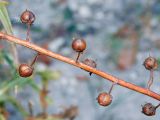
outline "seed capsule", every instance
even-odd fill
[[[146,103],[143,107],[142,105],[142,113],[143,113],[148,116],[152,116],[155,115],[156,111],[156,107],[154,106],[150,103]]]
[[[77,58],[76,59],[76,63],[77,63],[81,53],[86,49],[86,43],[84,39],[76,38],[75,38],[72,43],[72,49],[76,51],[77,52],[78,52]]]
[[[86,48],[86,43],[84,39],[77,38],[73,40],[72,45],[73,50],[75,50],[77,52],[83,52]]]
[[[33,14],[34,13],[28,10],[27,10],[22,13],[20,18],[22,23],[31,25],[31,23],[32,25],[35,20],[35,15]]]
[[[103,106],[107,106],[111,104],[112,100],[112,96],[109,94],[105,92],[101,92],[103,93],[100,93],[97,99],[97,100],[99,104],[99,105]]]
[[[143,64],[146,69],[149,70],[154,70],[158,68],[158,63],[156,59],[157,58],[151,57],[147,57],[149,58],[146,58]]]
[[[28,77],[32,75],[34,69],[30,66],[26,64],[21,64],[19,67],[19,75],[22,77]]]

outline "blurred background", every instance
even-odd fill
[[[80,62],[86,58],[89,58],[95,60],[97,64],[97,68],[127,81],[145,88],[150,75],[149,71],[145,70],[142,62],[150,55],[159,58],[160,48],[160,1],[158,0],[33,0],[9,0],[7,7],[12,25],[13,33],[16,37],[25,39],[27,27],[21,23],[20,18],[21,13],[27,9],[32,11],[36,15],[36,20],[31,28],[31,32],[32,42],[38,45],[57,53],[76,60],[77,53],[71,49],[72,38],[81,37],[85,39],[87,43],[87,48],[80,58]],[[9,120],[21,120],[26,119],[26,112],[32,114],[34,116],[43,116],[44,113],[60,117],[51,118],[46,120],[63,120],[67,119],[72,120],[71,118],[75,116],[75,120],[143,120],[154,120],[159,118],[160,109],[157,109],[157,114],[151,118],[141,113],[141,106],[147,102],[150,102],[157,106],[158,101],[146,96],[116,85],[112,92],[113,100],[111,106],[103,107],[98,104],[96,98],[100,92],[108,91],[112,83],[101,78],[95,75],[89,76],[88,72],[82,70],[57,60],[41,55],[35,65],[34,75],[24,82],[22,78],[14,80],[17,82],[6,83],[0,85],[0,94],[4,89],[8,91],[0,102],[4,108],[5,113]],[[8,46],[7,42],[0,41],[1,47],[1,60],[0,79],[2,83],[14,77],[16,68],[12,67],[12,62],[15,59],[10,59],[10,53],[2,48]],[[22,46],[17,45],[18,56],[20,63],[30,63],[36,54],[36,52]],[[154,72],[154,83],[151,89],[159,94],[160,91],[160,79],[159,70]],[[1,23],[1,29],[4,30],[4,29]],[[7,83],[7,88],[4,88]]]

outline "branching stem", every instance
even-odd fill
[[[64,62],[80,68],[97,75],[103,78],[112,82],[117,82],[117,84],[121,86],[129,89],[151,97],[160,101],[160,95],[148,89],[144,88],[141,87],[131,83],[125,81],[114,76],[102,71],[96,69],[86,65],[80,62],[77,64],[74,60],[67,57],[65,57],[61,55],[50,51],[39,46],[32,43],[28,42],[25,40],[20,39],[10,35],[0,32],[0,36],[1,40],[6,40],[10,42],[13,42],[17,44],[21,45],[38,52],[38,53],[43,54],[47,56],[51,57]]]

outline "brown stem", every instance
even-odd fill
[[[108,93],[111,94],[112,91],[114,86],[114,85],[118,84],[115,82],[113,83],[112,84],[112,85]]]
[[[27,34],[26,41],[30,42],[30,26],[32,25],[28,24],[27,25]]]
[[[155,107],[156,110],[159,106],[160,108],[160,103]]]
[[[150,78],[147,84],[147,87],[150,91],[150,88],[153,83],[153,78],[154,74],[153,76],[153,70],[150,70]]]
[[[38,52],[37,54],[30,65],[32,67],[36,61],[38,57],[40,54]]]
[[[79,51],[76,59],[76,63],[78,63],[78,60],[80,56],[81,52],[80,53]]]
[[[48,107],[47,103],[46,98],[48,94],[47,86],[48,82],[46,83],[43,82],[43,87],[40,93],[40,100],[42,108],[42,109],[43,112],[42,112],[46,117],[47,113],[47,107]]]
[[[23,40],[7,34],[0,32],[0,38],[2,38],[2,40],[6,40],[26,47],[45,55],[56,59],[72,65],[83,69],[87,71],[91,72],[103,78],[112,82],[117,82],[117,84],[121,86],[137,92],[144,94],[160,101],[160,95],[156,93],[145,88],[143,88],[134,84],[127,82],[114,76],[102,71],[96,69],[86,65],[80,62],[79,64],[75,63],[75,61],[74,60],[55,53],[41,47],[29,42],[27,42]]]
[[[33,106],[31,101],[28,102],[28,107],[30,116],[33,116],[33,109],[32,108]]]

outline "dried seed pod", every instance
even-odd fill
[[[156,107],[154,106],[150,103],[146,103],[143,107],[142,105],[142,113],[143,113],[148,116],[154,116],[156,112]]]
[[[99,104],[99,105],[103,106],[107,106],[111,104],[112,100],[112,96],[109,94],[105,92],[103,92],[99,94],[97,98],[97,100]]]
[[[72,46],[73,50],[74,50],[79,53],[78,54],[76,61],[77,63],[80,56],[80,55],[86,48],[86,43],[84,39],[76,38],[75,38],[72,43]]]
[[[146,69],[149,70],[150,70],[150,76],[149,80],[147,84],[147,88],[150,89],[150,88],[153,83],[153,78],[154,78],[153,74],[154,70],[158,68],[158,60],[157,62],[156,58],[149,56],[150,57],[146,58],[143,64]]]
[[[156,58],[149,56],[151,57],[146,58],[143,64],[146,69],[149,70],[154,70],[158,68],[158,63],[156,59]]]
[[[27,31],[27,35],[26,40],[29,41],[30,39],[30,28],[33,23],[34,23],[35,19],[35,14],[34,16],[33,12],[27,10],[22,13],[20,18],[22,23],[27,24],[27,28],[28,26]]]
[[[81,62],[91,67],[96,68],[97,66],[96,62],[94,60],[90,59],[86,58],[88,59],[86,59],[83,61]],[[90,74],[91,77],[92,72],[88,73]]]
[[[74,51],[75,50],[77,52],[83,52],[86,48],[86,43],[84,39],[76,38],[75,38],[72,43],[72,47]]]
[[[33,14],[34,13],[28,10],[27,10],[22,13],[20,18],[22,23],[30,25],[34,23],[35,19],[35,15]]]
[[[25,64],[21,64],[19,67],[19,75],[22,77],[27,77],[31,76],[33,72],[33,68],[29,65]]]
[[[26,64],[21,64],[19,67],[18,71],[20,76],[23,77],[29,77],[33,74],[33,70],[34,70],[33,66],[37,59],[40,54],[38,53],[35,57],[30,65]]]
[[[112,85],[108,93],[104,92],[100,93],[97,99],[99,104],[102,106],[106,106],[110,105],[112,101],[112,97],[111,93],[113,89],[114,85],[116,85],[118,83],[118,79],[116,82],[112,83]]]

